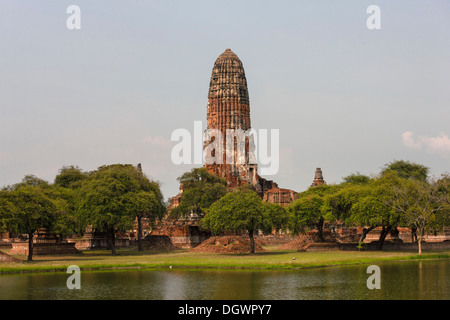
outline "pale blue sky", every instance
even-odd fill
[[[443,1],[226,1],[17,1],[3,0],[0,6],[0,186],[18,182],[28,173],[51,181],[63,165],[77,165],[86,170],[113,163],[142,163],[144,173],[162,182],[165,198],[172,196],[179,190],[176,178],[193,166],[176,166],[171,163],[171,132],[178,128],[193,129],[193,121],[206,119],[207,92],[214,60],[227,48],[231,48],[243,61],[249,88],[252,124],[253,128],[280,129],[280,172],[275,176],[266,177],[278,182],[281,187],[302,191],[311,184],[316,167],[321,167],[328,183],[339,183],[344,176],[357,171],[367,174],[377,173],[384,164],[395,159],[405,159],[429,166],[435,176],[450,171],[450,1]],[[366,29],[367,7],[376,3],[381,9],[381,30]],[[66,9],[71,3],[81,7],[81,30],[68,30]],[[406,131],[413,132],[407,141],[401,139]]]

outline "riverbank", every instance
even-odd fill
[[[18,263],[0,263],[0,274],[13,273],[44,272],[66,272],[68,266],[77,265],[83,270],[135,269],[141,268],[162,269],[174,268],[195,269],[201,268],[228,269],[265,269],[270,270],[315,268],[359,264],[373,264],[387,262],[413,260],[450,259],[450,251],[443,251],[425,252],[420,255],[412,252],[401,252],[365,251],[357,252],[335,251],[313,252],[299,252],[292,250],[282,250],[270,248],[265,252],[250,254],[214,254],[191,252],[187,250],[163,251],[151,251],[139,252],[134,249],[119,249],[117,256],[112,256],[110,251],[103,250],[95,251],[87,251],[77,254],[58,256],[36,256],[32,262],[27,262],[25,256],[15,255],[13,256],[23,261]],[[8,249],[3,251],[8,253]]]

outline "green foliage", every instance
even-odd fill
[[[132,167],[135,170],[130,170],[130,174],[138,181],[139,189],[135,192],[137,193],[134,199],[136,202],[136,207],[131,211],[134,211],[136,216],[144,217],[148,218],[152,223],[157,219],[162,219],[166,212],[166,206],[159,182],[151,180],[140,171]]]
[[[361,174],[358,172],[349,175],[343,178],[343,180],[345,183],[354,184],[366,185],[367,184],[371,181],[371,178],[369,176]]]
[[[27,234],[29,239],[32,239],[33,233],[42,228],[62,236],[74,233],[76,225],[76,217],[74,213],[74,198],[71,190],[58,187],[50,184],[43,180],[31,175],[27,175],[21,182],[3,190],[0,195],[0,225],[2,229],[17,234]],[[32,260],[32,243],[29,243],[29,260]]]
[[[416,232],[419,242],[426,231],[438,231],[442,230],[445,224],[445,219],[448,214],[445,209],[448,193],[443,193],[441,188],[442,184],[438,181],[430,183],[424,181],[407,179],[399,186],[392,188],[393,199],[391,204],[394,210],[400,214],[404,225],[418,231]]]
[[[6,196],[8,211],[4,212],[4,224],[8,231],[14,232],[20,234],[27,234],[29,235],[41,228],[51,229],[55,220],[57,208],[55,204],[43,191],[39,186],[20,185],[13,190],[9,191],[9,195]]]
[[[351,210],[348,222],[350,222],[355,225],[373,226],[371,227],[381,226],[388,227],[393,229],[397,226],[400,220],[399,214],[393,210],[390,204],[392,201],[392,188],[400,185],[404,180],[398,176],[396,172],[389,172],[377,179],[374,179],[370,185],[361,193],[359,197],[354,198],[354,204]]]
[[[435,182],[437,190],[437,196],[439,196],[441,200],[442,206],[442,210],[437,212],[437,225],[443,227],[450,226],[450,174],[443,174],[440,179]]]
[[[429,172],[429,168],[420,164],[413,163],[408,161],[400,160],[396,160],[385,165],[381,171],[381,175],[384,175],[391,171],[395,171],[400,178],[407,179],[415,179],[423,181],[427,180]]]
[[[262,202],[264,212],[267,216],[266,218],[271,222],[265,224],[265,229],[261,231],[267,234],[273,231],[285,231],[288,229],[290,221],[290,216],[287,210],[281,205],[267,202]]]
[[[210,173],[204,168],[195,168],[188,172],[185,173],[180,177],[178,179],[182,185],[183,191],[181,198],[180,205],[171,210],[171,217],[180,217],[187,216],[192,213],[195,213],[202,217],[206,210],[216,201],[225,195],[227,191],[227,187],[226,180],[218,177],[215,175]]]
[[[92,225],[95,230],[108,233],[113,255],[115,254],[115,232],[125,231],[131,229],[136,218],[140,221],[141,217],[147,217],[152,222],[163,217],[166,211],[162,193],[158,182],[149,180],[141,171],[131,165],[116,164],[112,165],[99,167],[96,171],[90,173],[87,179],[83,180],[78,193],[78,205],[77,210],[83,225]],[[138,238],[139,240],[139,248],[141,248],[141,231],[139,222]]]
[[[126,207],[126,211],[132,215],[141,217],[148,216],[153,212],[158,211],[158,202],[155,195],[152,191],[138,191],[134,192],[131,192],[124,195],[124,203]]]
[[[296,234],[316,227],[320,233],[325,222],[344,222],[346,226],[366,226],[369,231],[381,225],[384,233],[399,226],[405,226],[422,233],[439,231],[450,225],[450,176],[446,174],[435,180],[428,179],[429,169],[422,165],[401,160],[386,164],[378,176],[373,178],[357,172],[344,177],[341,184],[312,187],[298,195],[298,199],[286,208],[262,201],[249,185],[243,186],[228,194],[226,180],[210,173],[204,168],[196,168],[178,178],[183,190],[180,205],[170,213],[175,217],[186,216],[193,212],[203,217],[202,226],[217,234],[228,231],[240,232],[246,231],[249,235],[259,231],[266,233],[288,228]],[[32,175],[25,176],[21,182],[0,190],[0,231],[9,231],[19,234],[30,234],[42,227],[63,236],[82,232],[89,223],[97,230],[111,233],[130,230],[136,218],[148,217],[151,223],[163,217],[167,211],[159,183],[151,180],[133,166],[119,164],[100,167],[94,171],[87,173],[75,166],[63,167],[55,178],[54,185]]]
[[[270,221],[262,203],[261,199],[256,192],[250,191],[245,192],[237,190],[229,193],[211,205],[202,221],[202,227],[211,230],[213,233],[218,234],[228,231],[239,232],[244,230],[252,232],[262,229],[267,230],[270,224]]]
[[[351,223],[352,216],[353,212],[351,211],[353,206],[360,198],[364,196],[368,193],[369,187],[365,185],[357,184],[345,184],[340,185],[336,192],[327,196],[324,201],[325,210],[329,213],[330,221],[340,220],[341,221],[347,221],[347,224]]]
[[[318,195],[310,194],[311,195],[301,196],[288,207],[292,215],[292,221],[291,230],[295,233],[304,232],[308,229],[315,227],[320,221],[324,221],[323,213],[322,209],[323,203],[323,198]]]
[[[76,166],[65,166],[60,169],[54,181],[54,185],[65,188],[79,188],[83,180],[84,180],[88,177],[88,173],[84,172]]]
[[[25,186],[38,187],[42,189],[50,188],[50,184],[48,182],[33,175],[26,175],[22,180],[20,183],[14,185],[9,189],[16,189],[22,186]]]
[[[274,230],[285,229],[288,221],[288,216],[286,210],[281,206],[262,202],[262,200],[255,191],[249,190],[236,190],[229,193],[211,205],[202,221],[202,228],[211,230],[214,234],[220,234],[227,231],[236,232],[241,232],[246,231],[250,237],[251,243],[250,253],[254,253],[254,240],[253,235],[260,230],[265,233],[269,233]]]
[[[325,221],[335,220],[328,199],[334,194],[340,190],[340,186],[330,185],[321,185],[319,186],[311,187],[306,191],[298,194],[298,199],[291,203],[288,207],[288,211],[290,212],[291,220],[290,229],[295,233],[304,232],[315,227],[319,233],[319,237],[323,242],[323,226]]]
[[[101,167],[96,171],[90,174],[88,179],[84,181],[80,189],[80,194],[78,210],[82,218],[86,224],[91,224],[96,230],[105,232],[114,233],[116,230],[123,231],[130,229],[137,214],[142,214],[156,209],[158,215],[165,211],[159,206],[158,197],[151,189],[156,187],[143,178],[136,168],[131,165],[111,165]],[[148,201],[142,200],[146,196],[150,197]]]
[[[24,180],[23,183],[17,184],[11,189],[2,191],[0,202],[0,216],[2,229],[7,230],[16,234],[27,234],[29,243],[28,261],[32,261],[33,249],[33,233],[42,228],[49,230],[53,229],[56,220],[57,212],[57,206],[53,200],[46,193],[48,185],[41,183],[34,183],[37,179],[32,179],[33,183],[29,183],[31,179]]]
[[[82,231],[79,224],[79,220],[76,211],[76,192],[72,189],[63,188],[56,185],[54,185],[45,191],[47,195],[52,201],[56,208],[55,216],[55,220],[53,225],[51,231],[61,237],[67,236]]]
[[[0,232],[11,231],[10,229],[9,231],[10,221],[12,218],[15,208],[11,200],[11,191],[6,189],[2,189],[4,190],[0,190]]]
[[[185,173],[180,177],[177,180],[182,184],[184,188],[194,187],[198,185],[198,182],[213,184],[218,183],[226,186],[226,180],[208,172],[205,167],[195,168],[190,171]]]

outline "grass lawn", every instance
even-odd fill
[[[287,269],[321,267],[351,264],[420,259],[450,259],[450,251],[430,252],[425,252],[420,255],[413,252],[383,252],[369,251],[363,252],[353,251],[299,252],[292,250],[278,250],[274,247],[267,247],[267,252],[252,254],[223,254],[195,253],[188,250],[164,251],[150,251],[138,252],[135,248],[119,249],[117,256],[112,256],[110,251],[103,250],[87,251],[78,254],[58,256],[35,256],[33,262],[27,262],[25,256],[14,255],[14,257],[22,259],[24,263],[0,263],[0,273],[32,272],[49,271],[65,271],[69,265],[76,265],[85,270],[92,270],[130,268],[223,268],[250,269],[254,268],[267,269]],[[7,254],[9,250],[2,249]]]

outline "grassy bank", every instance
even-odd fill
[[[424,259],[450,259],[450,251],[432,252],[426,252],[421,255],[410,252],[354,252],[342,251],[312,252],[282,251],[274,249],[266,252],[253,254],[213,254],[189,252],[189,250],[182,250],[162,252],[149,251],[145,252],[139,252],[133,249],[120,249],[117,256],[112,256],[110,251],[86,251],[79,254],[59,256],[36,256],[32,262],[27,262],[25,256],[15,255],[14,257],[21,259],[23,263],[0,263],[0,273],[43,272],[60,271],[64,273],[69,265],[77,265],[83,270],[93,270],[139,268],[154,268],[158,269],[173,268],[222,268],[245,269],[293,269],[323,267],[367,263],[378,263],[390,261],[398,261]],[[2,250],[6,253],[10,250]]]

